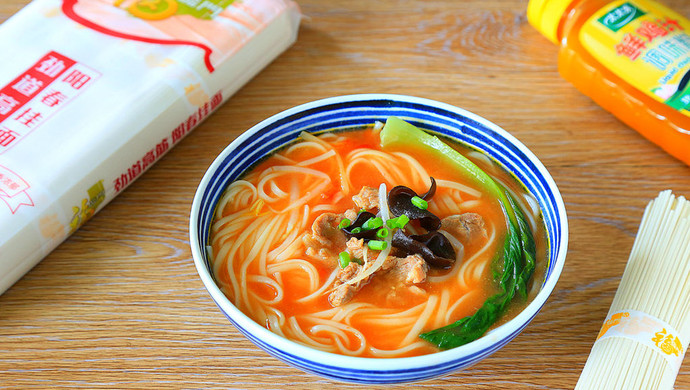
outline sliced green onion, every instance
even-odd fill
[[[378,230],[376,235],[377,235],[378,238],[385,239],[389,234],[389,230],[385,228],[382,228]]]
[[[368,241],[368,247],[373,250],[377,250],[380,251],[386,249],[387,245],[388,244],[384,241],[375,240],[372,240]]]
[[[360,265],[363,265],[364,263],[362,259],[355,258],[350,261],[352,261]]]
[[[411,203],[416,207],[420,209],[425,210],[428,208],[428,202],[421,198],[417,196],[415,196],[411,198]]]
[[[387,226],[392,229],[397,228],[404,228],[409,221],[409,217],[407,215],[403,214],[398,217],[390,219],[386,221]]]
[[[349,265],[350,261],[350,256],[348,252],[342,251],[344,252],[340,252],[339,257],[339,264],[341,268],[345,268]]]
[[[341,229],[349,227],[351,225],[351,221],[347,218],[343,218],[337,227]]]
[[[362,230],[362,228],[358,227],[354,228],[351,231],[352,234],[356,234],[361,232]]]
[[[371,218],[366,221],[361,227],[365,230],[369,230],[376,229],[382,226],[383,226],[383,222],[381,218],[375,217],[376,218]]]

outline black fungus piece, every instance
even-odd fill
[[[349,227],[341,229],[349,239],[353,237],[360,239],[364,239],[365,241],[377,239],[376,233],[378,229],[362,230],[356,234],[351,231],[356,228],[360,228],[361,229],[364,223],[371,218],[375,218],[377,216],[372,213],[367,211],[363,211],[358,214],[357,218],[353,221]]]
[[[442,234],[438,232],[432,232],[419,236],[408,236],[399,229],[397,229],[392,238],[392,246],[402,251],[407,255],[419,254],[432,267],[443,269],[447,269],[451,267],[455,260],[455,253],[452,246]],[[412,237],[421,238],[427,242],[421,242]],[[438,249],[437,254],[432,247]],[[453,256],[448,258],[444,256]],[[450,254],[448,251],[450,248]]]
[[[436,191],[436,182],[434,178],[432,177],[430,177],[431,184],[429,189],[425,194],[421,196],[422,199],[427,200],[431,199],[434,195]]]
[[[456,257],[455,251],[452,245],[445,235],[437,231],[429,232],[423,235],[411,235],[410,237],[414,240],[423,243],[438,257],[445,259],[451,260],[451,264],[455,261]]]
[[[411,189],[405,186],[396,186],[389,191],[388,198],[388,203],[391,214],[397,217],[404,214],[412,220],[418,220],[422,227],[429,231],[433,231],[438,230],[441,226],[441,220],[437,216],[425,209],[421,209],[411,203],[411,199],[418,195]],[[423,197],[425,199],[431,198],[435,192],[436,187],[435,182],[432,177],[432,183],[431,187]]]

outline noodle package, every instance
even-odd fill
[[[690,202],[683,197],[676,197],[668,190],[663,192],[647,206],[624,273],[608,314],[577,384],[576,389],[672,389],[690,340],[690,239]]]
[[[0,61],[0,289],[2,293],[94,214],[130,184],[252,77],[295,41],[300,18],[298,7],[289,0],[36,0],[0,26],[0,51],[12,61]]]

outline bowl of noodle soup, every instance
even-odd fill
[[[564,204],[556,184],[536,156],[510,134],[489,121],[457,107],[426,99],[392,94],[366,94],[328,98],[294,107],[264,120],[239,136],[216,158],[202,178],[193,201],[190,222],[190,243],[196,268],[213,301],[236,328],[254,344],[287,364],[326,378],[348,382],[372,384],[411,382],[447,375],[481,361],[517,336],[539,312],[554,288],[562,270],[567,249],[568,227]],[[393,116],[433,134],[472,161],[502,187],[523,213],[525,224],[533,233],[536,258],[532,277],[512,296],[497,321],[474,338],[457,346],[440,348],[419,336],[470,317],[498,294],[496,259],[509,235],[500,201],[490,199],[481,188],[469,184],[434,151],[396,149],[384,150],[379,146],[383,123]],[[431,229],[421,219],[396,226],[400,219],[391,205],[395,196],[407,198],[425,198],[423,211],[439,217]],[[437,255],[415,254],[394,243],[406,234],[429,247],[440,237],[453,254],[440,258],[440,265],[432,261]],[[352,227],[368,209],[372,213],[364,225],[380,220],[375,237],[362,240]],[[450,222],[463,216],[455,226]]]

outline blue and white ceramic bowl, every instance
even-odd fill
[[[199,275],[216,304],[237,329],[256,345],[281,360],[302,370],[335,380],[372,384],[418,381],[444,375],[471,366],[499,349],[519,334],[536,315],[554,289],[563,267],[567,250],[568,230],[565,208],[557,186],[543,165],[524,145],[500,127],[474,114],[450,105],[416,97],[384,94],[365,94],[329,98],[301,105],[272,116],[251,128],[231,143],[216,159],[209,168],[200,183],[192,204],[190,226],[190,237],[192,253]],[[549,244],[549,264],[541,290],[533,301],[513,319],[491,331],[478,340],[457,348],[425,356],[387,359],[349,357],[312,349],[282,338],[256,323],[236,308],[224,295],[215,283],[205,250],[215,205],[228,184],[239,177],[258,160],[294,140],[301,131],[318,132],[369,125],[378,120],[384,122],[388,116],[396,116],[423,128],[454,139],[484,152],[519,179],[539,202],[547,229]]]

